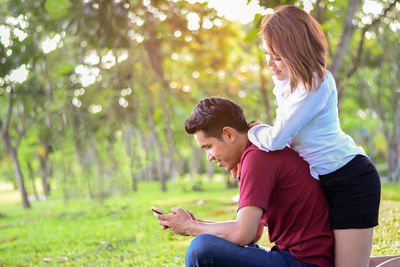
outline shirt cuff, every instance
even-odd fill
[[[262,144],[264,142],[265,144],[267,137],[265,129],[271,128],[272,126],[264,124],[260,124],[260,125],[253,126],[253,127],[249,129],[248,133],[248,137],[251,143],[252,143],[260,149],[264,151],[269,152],[270,150]]]

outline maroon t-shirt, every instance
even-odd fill
[[[264,152],[249,142],[246,149],[241,158],[240,195],[238,209],[247,206],[257,206],[264,210],[261,223],[268,227],[269,240],[280,250],[289,250],[293,257],[301,261],[325,267],[333,266],[333,234],[330,225],[328,205],[318,181],[311,176],[308,164],[295,152],[289,148],[271,152]]]

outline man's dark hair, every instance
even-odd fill
[[[242,109],[239,105],[228,99],[220,97],[208,97],[201,100],[192,113],[189,119],[185,120],[185,129],[187,133],[194,134],[198,131],[203,131],[206,137],[210,137],[221,138],[222,130],[225,127],[231,127],[242,133],[247,133],[248,129],[248,125]]]

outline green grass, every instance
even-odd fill
[[[162,231],[149,208],[154,205],[168,211],[171,207],[178,206],[190,209],[200,218],[220,221],[235,218],[236,205],[228,203],[234,195],[238,193],[238,189],[226,189],[223,182],[203,182],[204,192],[184,192],[179,184],[168,184],[168,192],[161,192],[157,183],[139,183],[139,192],[107,199],[100,203],[95,200],[72,200],[65,204],[60,200],[51,198],[44,202],[33,202],[33,209],[23,210],[18,203],[4,201],[0,203],[0,266],[34,265],[53,266],[59,265],[74,266],[183,266],[185,252],[192,238],[174,235],[168,231]],[[400,234],[400,192],[399,187],[384,186],[380,217],[380,226],[376,227],[372,255],[400,254],[400,246],[398,238]],[[259,244],[270,247],[265,234]]]
[[[386,183],[384,184],[382,184],[382,199],[387,200],[400,201],[400,183],[394,185]]]

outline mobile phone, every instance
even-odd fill
[[[151,207],[151,210],[159,214],[164,214],[164,215],[168,213],[156,207]]]

